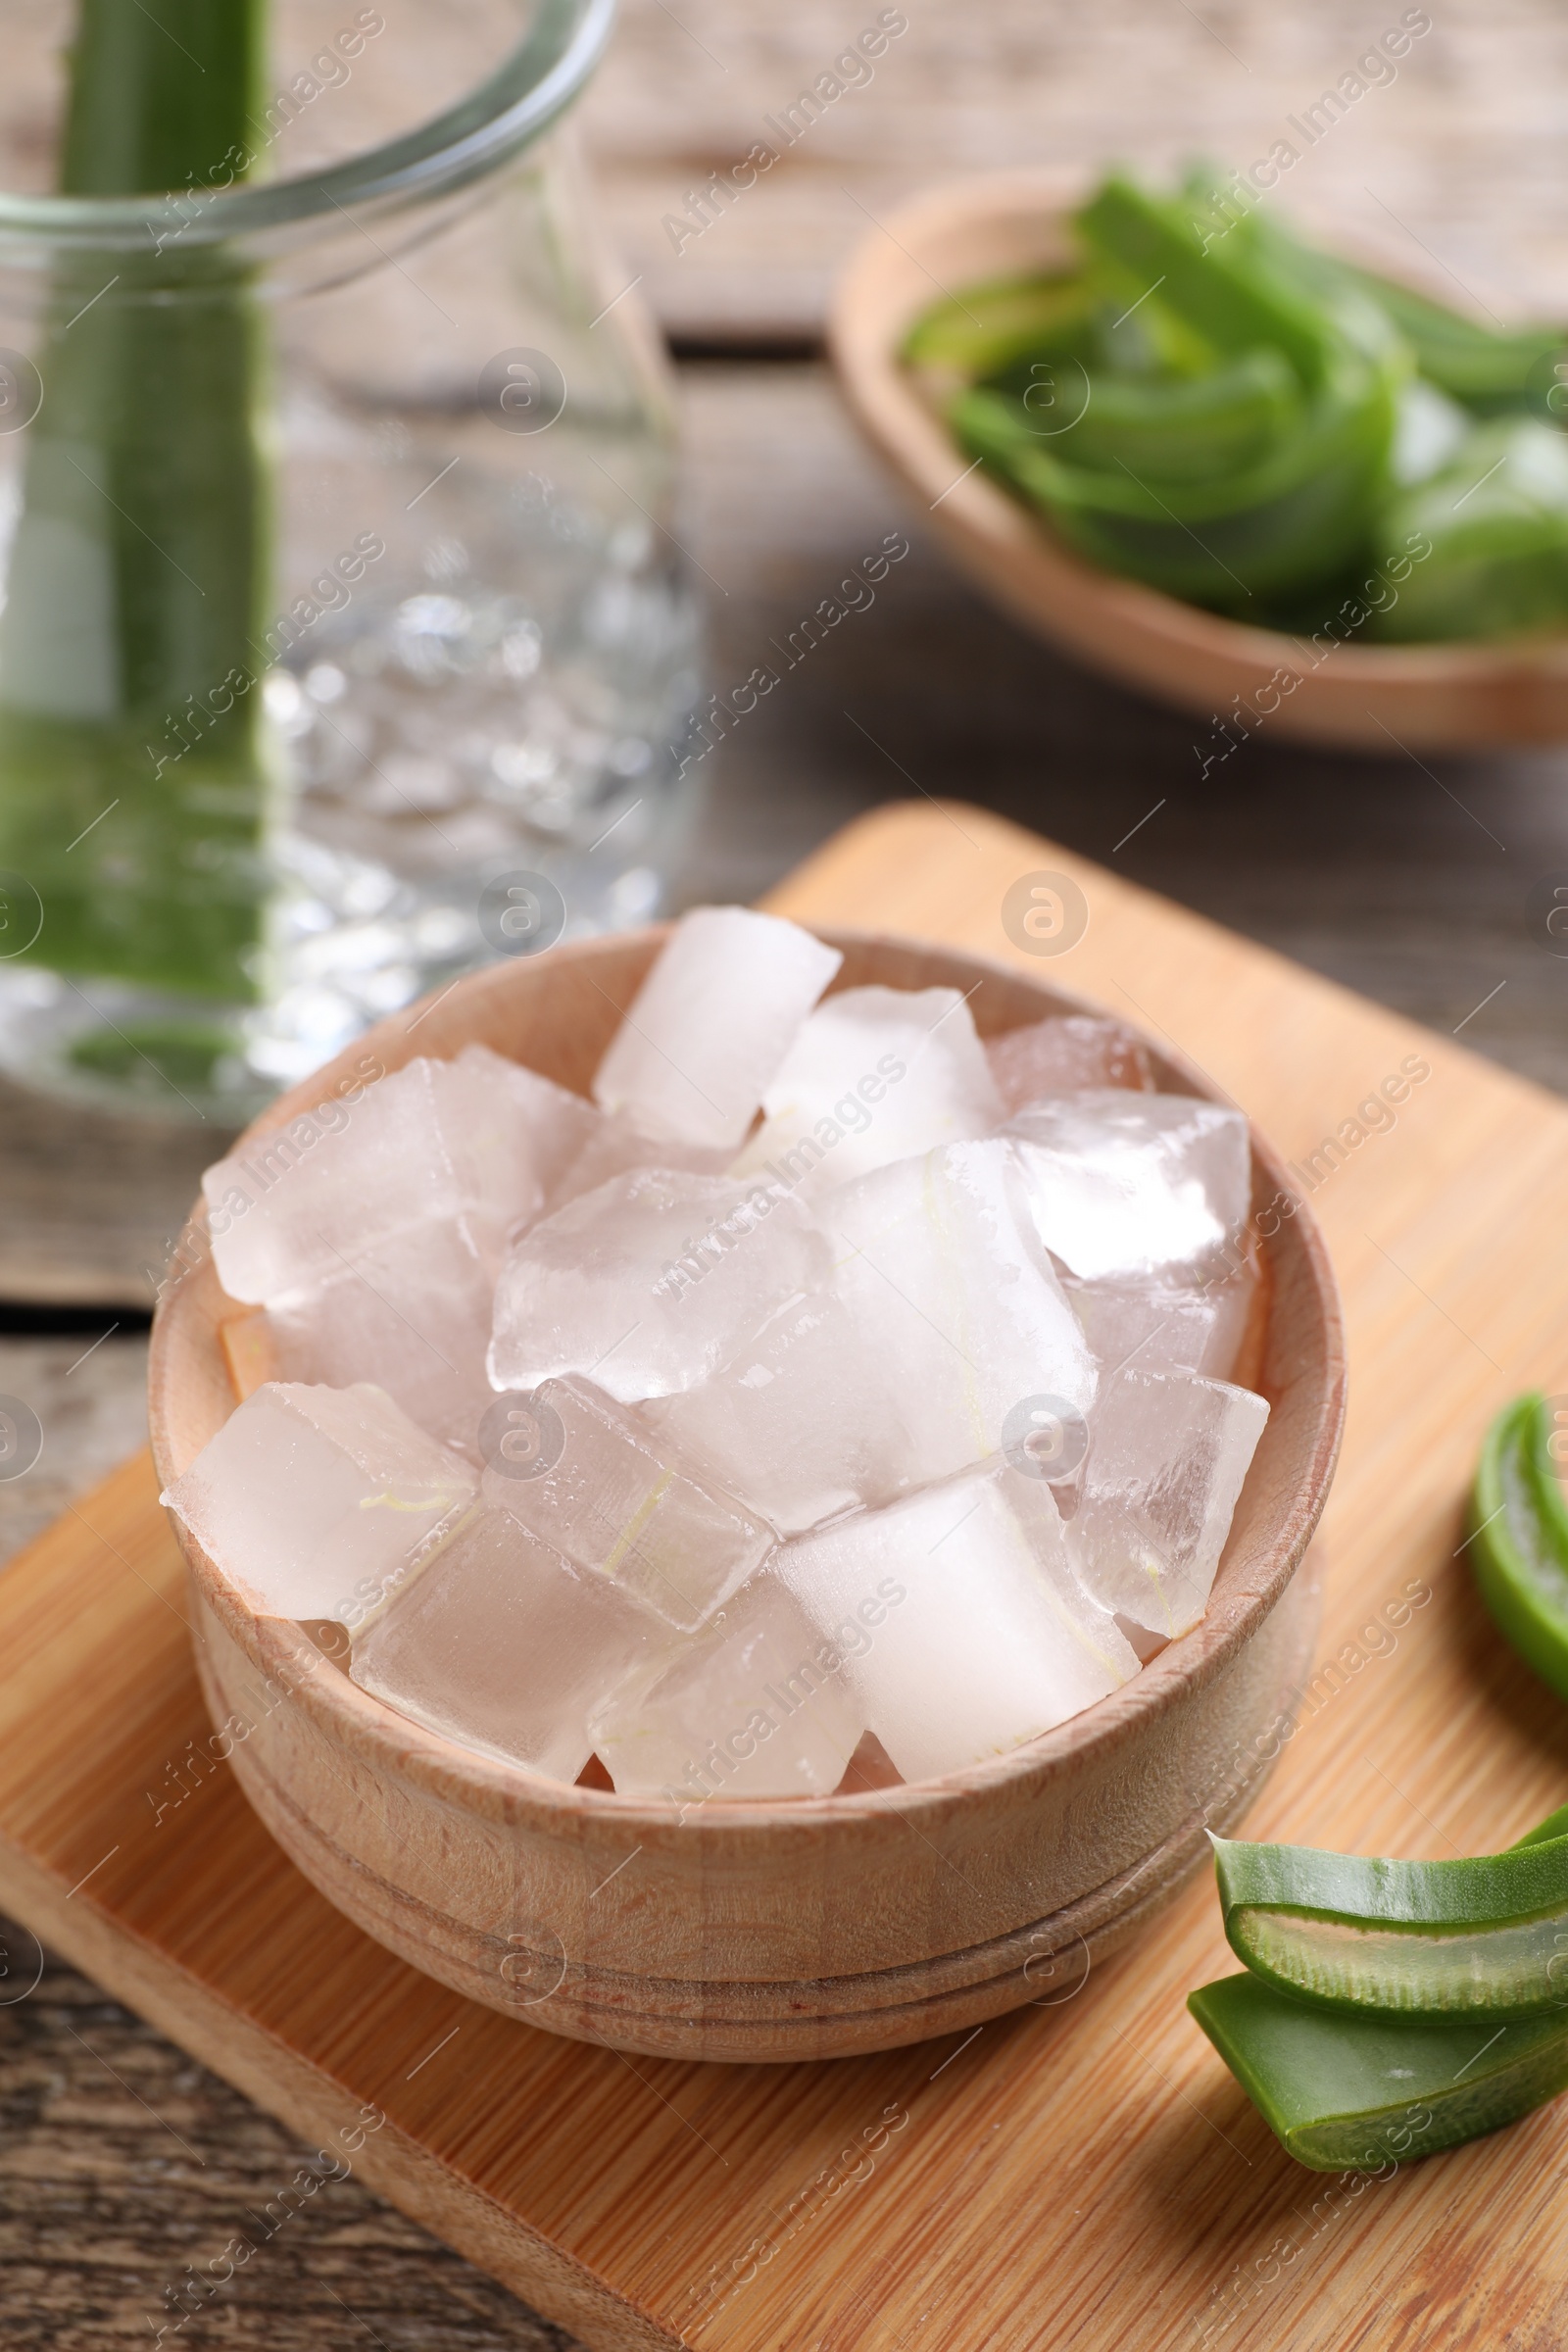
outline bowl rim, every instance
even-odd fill
[[[1043,264],[1059,253],[1066,215],[1103,175],[1098,167],[1053,166],[972,174],[925,187],[897,207],[854,246],[831,291],[826,340],[835,374],[852,411],[875,446],[923,499],[963,455],[908,378],[898,355],[903,332],[934,299],[921,251],[937,234],[966,225],[1037,227]],[[971,469],[942,490],[930,517],[951,541],[976,543],[1021,575],[1097,606],[1110,623],[1250,668],[1299,668],[1307,639],[1214,612],[1088,561],[1054,532],[1049,521]],[[1334,640],[1335,671],[1366,685],[1495,685],[1499,679],[1568,679],[1568,629],[1487,644],[1455,640],[1380,646]],[[1386,253],[1369,251],[1350,256],[1452,307],[1430,273],[1392,265]],[[891,307],[882,291],[894,270],[906,276],[906,300]],[[889,261],[890,239],[904,261]]]
[[[634,1830],[654,1849],[675,1837],[738,1840],[874,1832],[889,1815],[949,1820],[1004,1790],[1026,1798],[1032,1788],[1136,1738],[1149,1717],[1169,1712],[1223,1672],[1282,1598],[1318,1525],[1337,1464],[1346,1412],[1347,1369],[1342,1308],[1326,1242],[1304,1200],[1289,1222],[1323,1332],[1324,1372],[1313,1418],[1309,1463],[1273,1535],[1248,1564],[1250,1581],[1109,1695],[1029,1742],[933,1779],[819,1797],[777,1799],[705,1799],[676,1814],[664,1802],[549,1779],[433,1733],[351,1682],[293,1621],[256,1615],[189,1532],[171,1521],[201,1599],[265,1675],[296,1676],[284,1692],[381,1769],[490,1822],[553,1835],[566,1821]],[[363,1033],[330,1061],[273,1101],[229,1147],[231,1153],[313,1108],[369,1056],[389,1075],[421,1050],[400,1050],[438,1001],[457,1014],[505,984],[515,965],[490,964],[416,1002]],[[173,1352],[183,1320],[198,1311],[199,1276],[222,1298],[211,1258],[205,1201],[199,1195],[171,1261],[183,1270],[161,1288],[153,1322],[148,1380],[150,1437],[162,1493],[181,1472],[172,1438]],[[1120,1019],[1090,1000],[971,950],[843,926],[804,924],[830,945],[935,955],[1040,995],[1042,1019],[1058,1010]],[[670,931],[668,922],[570,942],[548,952],[562,965],[659,947]],[[1228,1103],[1224,1091],[1177,1051],[1125,1021],[1185,1094]],[[1283,1162],[1249,1120],[1255,1200],[1259,1176],[1278,1193],[1292,1192]],[[1233,1530],[1216,1571],[1215,1592],[1232,1566]]]

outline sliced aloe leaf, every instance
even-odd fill
[[[1534,1393],[1520,1396],[1495,1418],[1485,1440],[1471,1500],[1469,1553],[1481,1594],[1503,1633],[1528,1663],[1563,1697],[1568,1699],[1568,1512],[1549,1450],[1554,1434],[1545,1400]]]
[[[1093,318],[1095,295],[1079,271],[1069,273],[994,281],[940,303],[923,315],[908,334],[903,356],[910,366],[952,368],[968,377],[984,377],[1047,349],[1057,347],[1086,331]]]
[[[1557,1809],[1516,1843],[1515,1847],[1507,1850],[1515,1851],[1532,1845],[1549,1842],[1568,1835],[1568,1804]]]
[[[1385,464],[1395,418],[1395,381],[1347,345],[1327,364],[1328,385],[1295,428],[1270,442],[1241,470],[1195,482],[1146,484],[1123,462],[1094,470],[1055,454],[1056,443],[1028,432],[1012,405],[983,387],[962,394],[949,412],[958,443],[1049,514],[1059,533],[1093,561],[1190,600],[1226,607],[1339,575],[1364,540],[1368,505]]]
[[[1275,218],[1264,219],[1253,213],[1238,225],[1242,241],[1252,244],[1308,295],[1327,296],[1350,290],[1378,305],[1411,349],[1422,376],[1478,414],[1524,413],[1547,414],[1543,393],[1558,380],[1552,373],[1552,362],[1568,353],[1568,329],[1559,323],[1544,322],[1509,328],[1492,328],[1401,284],[1298,241]]]
[[[1411,549],[1425,548],[1398,593],[1372,616],[1373,633],[1389,641],[1497,638],[1561,627],[1568,621],[1568,436],[1542,421],[1516,417],[1474,426],[1438,470],[1393,497],[1382,510],[1373,540],[1373,563],[1396,579],[1405,573]]]
[[[1122,270],[1135,297],[1145,299],[1158,287],[1163,300],[1221,352],[1239,356],[1261,347],[1281,351],[1309,387],[1321,382],[1334,333],[1320,307],[1258,268],[1255,255],[1244,246],[1206,251],[1204,237],[1182,201],[1158,198],[1113,173],[1075,217],[1078,230],[1092,255]]]
[[[1450,1860],[1409,1861],[1337,1854],[1311,1848],[1215,1839],[1216,1870],[1227,1937],[1240,1958],[1261,1979],[1305,2001],[1342,2011],[1461,2016],[1568,2015],[1568,1807],[1504,1853]]]
[[[1238,1975],[1203,1986],[1189,1995],[1189,2010],[1289,2153],[1313,2170],[1382,2170],[1444,2150],[1514,2121],[1568,2087],[1568,2019],[1518,2017],[1494,2028],[1477,2019],[1335,2015],[1289,1996],[1250,1975]]]
[[[1080,419],[1059,437],[1059,454],[1074,465],[1103,472],[1117,466],[1148,483],[1200,483],[1234,475],[1263,459],[1300,421],[1301,398],[1294,376],[1279,352],[1259,349],[1201,377],[1149,380],[1097,376]]]

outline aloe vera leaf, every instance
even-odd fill
[[[1511,2017],[1478,2044],[1489,2021],[1465,2016],[1407,2016],[1368,2010],[1348,2013],[1325,2010],[1250,1974],[1201,1987],[1188,1998],[1192,2013],[1289,2151],[1314,2169],[1380,2169],[1387,2160],[1431,2154],[1515,2120],[1568,2085],[1568,2016]],[[1556,1842],[1568,1833],[1568,1805],[1537,1824],[1509,1852]]]
[[[1063,537],[1098,564],[1192,601],[1243,612],[1259,600],[1337,580],[1364,550],[1369,519],[1384,492],[1408,352],[1370,304],[1311,299],[1248,245],[1205,248],[1201,229],[1183,201],[1158,199],[1112,175],[1076,218],[1096,269],[1122,271],[1135,307],[1157,302],[1212,347],[1222,394],[1210,417],[1218,436],[1213,467],[1173,466],[1158,481],[1136,464],[1134,418],[1116,413],[1133,388],[1095,379],[1084,427],[1053,438],[1029,431],[1014,403],[984,385],[959,396],[949,413],[957,439],[1047,514]],[[1250,379],[1250,409],[1241,403],[1238,370],[1261,365],[1272,372],[1268,397]],[[1187,419],[1187,457],[1196,459],[1200,418]],[[1203,402],[1189,386],[1169,386],[1167,400]]]
[[[1213,483],[1247,473],[1301,422],[1302,401],[1298,385],[1278,352],[1258,349],[1199,377],[1136,377],[1099,373],[1079,392],[1070,369],[1058,369],[1049,412],[1026,385],[1018,389],[1016,418],[1040,440],[1040,427],[1060,420],[1068,427],[1050,436],[1049,448],[1065,463],[1104,473],[1123,466],[1138,481],[1158,486]],[[1076,422],[1069,419],[1075,396],[1082,412]]]
[[[1009,402],[981,387],[960,396],[949,411],[954,432],[968,456],[981,458],[1029,502],[1043,509],[1061,535],[1097,563],[1178,596],[1223,607],[1245,607],[1249,599],[1336,578],[1364,543],[1368,504],[1382,478],[1394,424],[1395,385],[1383,372],[1347,349],[1334,361],[1331,382],[1343,385],[1343,397],[1331,389],[1240,471],[1203,480],[1152,484],[1122,464],[1092,468],[1055,454],[1055,445],[1025,430]]]
[[[1532,411],[1541,405],[1540,377],[1557,360],[1568,353],[1568,330],[1553,323],[1499,331],[1486,328],[1370,272],[1351,271],[1353,281],[1384,308],[1396,327],[1411,344],[1420,372],[1455,400],[1483,415]]]
[[[1411,348],[1419,373],[1460,403],[1483,415],[1539,411],[1543,396],[1542,375],[1549,388],[1551,362],[1568,354],[1568,327],[1547,321],[1513,327],[1489,326],[1391,279],[1298,241],[1276,219],[1260,220],[1255,214],[1238,225],[1238,234],[1307,292],[1322,295],[1348,290],[1376,303]]]
[[[1315,2171],[1377,2170],[1439,2152],[1514,2121],[1568,2087],[1568,2019],[1514,2018],[1494,2029],[1483,2019],[1338,2015],[1309,2005],[1246,1973],[1217,1981],[1189,1994],[1190,2011],[1288,2152]]]
[[[1568,1699],[1568,1513],[1549,1450],[1553,1433],[1544,1397],[1530,1392],[1511,1402],[1491,1424],[1482,1448],[1469,1507],[1469,1556],[1480,1592],[1504,1635],[1524,1658],[1560,1696]]]
[[[1544,1824],[1529,1840],[1502,1853],[1451,1860],[1404,1861],[1326,1853],[1317,1849],[1215,1839],[1216,1871],[1227,1937],[1250,1970],[1298,1998],[1337,2010],[1505,2017],[1568,2013],[1568,1837]]]
[[[263,847],[273,783],[257,690],[269,573],[265,331],[245,266],[229,254],[179,237],[197,200],[189,195],[146,252],[79,252],[59,264],[42,353],[43,405],[31,430],[0,640],[0,865],[22,872],[42,897],[45,922],[31,955],[51,967],[231,1002],[251,996],[267,885]],[[82,0],[62,153],[62,191],[85,195],[201,189],[243,176],[259,103],[264,0],[157,0],[157,15],[111,0]]]
[[[1205,248],[1203,237],[1182,202],[1151,196],[1120,175],[1111,175],[1076,217],[1078,232],[1096,258],[1121,269],[1134,295],[1146,300],[1152,292],[1223,353],[1238,355],[1263,347],[1281,351],[1308,388],[1321,383],[1333,331],[1320,306],[1302,298],[1292,285],[1273,280],[1249,248]]]
[[[157,192],[217,184],[234,148],[249,152],[264,87],[267,0],[156,0],[150,11],[113,0],[79,0],[76,35],[70,57],[70,101],[61,153],[61,192],[81,195]]]
[[[1094,315],[1095,293],[1078,272],[1043,277],[1011,278],[981,285],[931,307],[907,333],[903,355],[908,365],[955,369],[971,378],[986,376],[1087,331]]]
[[[1532,418],[1514,417],[1474,426],[1440,469],[1388,501],[1379,519],[1373,562],[1401,577],[1398,554],[1422,547],[1426,552],[1403,578],[1399,597],[1373,615],[1373,632],[1386,640],[1493,639],[1562,627],[1568,620],[1568,436]]]
[[[1551,1841],[1568,1835],[1568,1804],[1556,1810],[1519,1840],[1511,1850]]]

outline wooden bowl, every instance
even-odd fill
[[[1091,190],[1085,176],[1014,172],[938,187],[897,210],[857,248],[838,282],[830,314],[829,344],[848,404],[870,439],[912,492],[959,566],[1024,626],[1067,648],[1092,666],[1203,720],[1195,748],[1221,760],[1239,737],[1256,731],[1390,755],[1403,748],[1441,749],[1568,739],[1568,635],[1501,646],[1447,644],[1409,647],[1305,640],[1217,616],[1089,564],[983,471],[965,470],[966,459],[900,361],[906,330],[940,295],[1011,273],[1067,267],[1075,256],[1068,216]]]
[[[930,1783],[795,1802],[710,1802],[682,1825],[656,1803],[531,1776],[426,1732],[356,1687],[294,1624],[254,1616],[187,1535],[200,1675],[215,1724],[231,1726],[233,1770],[261,1817],[307,1877],[368,1934],[461,1993],[562,2034],[655,2055],[778,2061],[863,2052],[945,2033],[1075,1988],[1091,1959],[1134,1932],[1206,1854],[1205,1826],[1230,1827],[1263,1778],[1316,1628],[1314,1579],[1298,1572],[1333,1473],[1343,1416],[1344,1363],[1336,1287],[1319,1233],[1304,1206],[1262,1243],[1273,1291],[1258,1382],[1274,1407],[1241,1498],[1206,1618],[1114,1695],[1026,1747]],[[493,967],[380,1026],[263,1114],[249,1135],[286,1126],[368,1058],[385,1070],[478,1040],[582,1092],[664,934],[653,928]],[[198,1203],[154,1325],[150,1402],[154,1451],[165,1483],[179,1476],[235,1405],[217,1329],[235,1309],[217,1282]],[[846,958],[836,984],[964,989],[983,1035],[1081,1005],[1034,981],[968,956],[887,940],[831,934]],[[1254,1141],[1254,1207],[1286,1188],[1274,1155]],[[1207,1094],[1196,1075],[1151,1048],[1163,1086]]]

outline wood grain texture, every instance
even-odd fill
[[[229,1136],[210,1125],[182,1127],[148,1118],[115,1116],[53,1099],[0,1078],[0,1298],[147,1309],[201,1169],[223,1151]]]
[[[310,2352],[361,2352],[377,2337],[388,2352],[564,2352],[566,2338],[339,2166],[301,2203],[290,2187],[316,2151],[52,1954],[43,1961],[28,1931],[0,1918],[0,2297],[6,2344],[17,2352],[109,2352],[170,2318],[167,2297],[239,2236],[254,2248],[201,2326],[189,2322],[178,2340],[196,2347],[310,2347]],[[0,1390],[35,1411],[44,1432],[43,1455],[28,1472],[0,1482],[0,1563],[83,1494],[145,1438],[145,1333],[104,1338],[91,1326],[67,1336],[0,1337]]]
[[[1437,11],[1390,79],[1355,102],[1310,146],[1287,127],[1401,18],[1402,6],[1376,13],[1345,0],[1302,12],[1246,0],[1200,8],[1115,0],[1088,12],[1066,0],[913,0],[869,81],[846,90],[788,147],[765,128],[877,19],[882,1],[810,0],[740,10],[722,0],[629,0],[582,115],[612,229],[667,329],[693,341],[729,343],[819,334],[835,271],[876,220],[922,187],[966,172],[1122,161],[1157,174],[1198,153],[1243,169],[1285,137],[1299,151],[1273,197],[1329,232],[1372,236],[1417,265],[1436,255],[1457,303],[1480,297],[1501,312],[1568,309],[1568,245],[1557,190],[1568,27],[1549,0],[1461,1]],[[712,171],[726,172],[763,138],[780,150],[780,161],[685,239],[669,229]]]
[[[293,1876],[220,1767],[142,1838],[133,1871],[105,1856],[124,1813],[205,1729],[189,1672],[178,1562],[135,1467],[89,1507],[102,1543],[89,1562],[57,1531],[0,1581],[7,1644],[0,1726],[36,1716],[62,1672],[95,1696],[93,1750],[42,1773],[13,1736],[0,1744],[0,1892],[107,1985],[302,2131],[332,2129],[353,2100],[379,2100],[390,2120],[366,2145],[360,2172],[597,2346],[685,2342],[755,2352],[895,2352],[909,2345],[1171,2352],[1208,2341],[1250,2352],[1404,2352],[1430,2343],[1555,2345],[1568,2323],[1568,2270],[1554,2202],[1559,2106],[1494,2138],[1360,2188],[1304,2175],[1274,2144],[1181,2008],[1186,1989],[1230,1966],[1209,1887],[1182,1895],[1155,1940],[968,2038],[825,2066],[753,2070],[626,2059],[534,2034],[430,1986],[364,1939],[341,1951],[333,1913]],[[1568,1205],[1568,1110],[1517,1079],[1016,829],[960,807],[890,812],[837,842],[774,902],[812,921],[883,921],[1005,956],[999,904],[1019,872],[1072,870],[1090,897],[1089,933],[1059,963],[1061,982],[1169,1035],[1301,1160],[1407,1055],[1430,1066],[1389,1128],[1351,1146],[1312,1196],[1346,1282],[1353,1395],[1346,1451],[1324,1529],[1331,1562],[1321,1666],[1290,1720],[1256,1832],[1409,1855],[1503,1844],[1559,1799],[1568,1770],[1568,1718],[1495,1638],[1455,1553],[1461,1496],[1486,1415],[1524,1384],[1568,1390],[1568,1270],[1556,1243]],[[55,1589],[80,1572],[95,1580],[95,1608],[73,1614]],[[195,1947],[218,1959],[220,1981],[196,1982],[182,1963]],[[103,1865],[67,1902],[61,1883]]]
[[[29,1463],[23,1452],[0,1464],[0,1562],[66,1511],[78,1496],[146,1441],[146,1333],[108,1330],[113,1316],[106,1315],[102,1326],[66,1335],[0,1336],[0,1410],[13,1415],[18,1404],[35,1418],[42,1443],[36,1460]]]
[[[288,2131],[117,2002],[50,1955],[39,1972],[39,1946],[24,1928],[0,1920],[0,2295],[10,2352],[119,2352],[192,2312],[171,2343],[204,2352],[308,2347],[312,2352],[567,2352],[571,2340],[375,2194],[341,2146],[335,2156]]]
[[[1260,1254],[1268,1301],[1258,1385],[1271,1406],[1202,1621],[1121,1690],[1035,1742],[933,1782],[790,1803],[670,1802],[560,1784],[462,1748],[363,1691],[295,1626],[256,1615],[187,1532],[200,1675],[216,1726],[238,1715],[255,1726],[232,1759],[247,1795],[292,1860],[359,1926],[461,1994],[556,2032],[650,2055],[782,2061],[861,2053],[966,2029],[1030,2000],[1042,1970],[1079,1952],[1101,1958],[1147,1925],[1256,1790],[1259,1744],[1311,1653],[1316,1581],[1290,1590],[1323,1504],[1344,1420],[1343,1348],[1333,1280],[1311,1217],[1265,1214],[1287,1179],[1264,1142],[1253,1140],[1253,1215],[1240,1245]],[[650,931],[496,965],[379,1026],[267,1110],[235,1148],[242,1167],[285,1166],[290,1123],[329,1097],[357,1102],[367,1075],[478,1041],[583,1091],[665,936]],[[234,1303],[221,1293],[199,1207],[155,1322],[150,1377],[152,1446],[164,1485],[181,1476],[234,1408]],[[843,960],[832,986],[952,987],[966,999],[981,1035],[996,1035],[1075,1004],[1030,973],[918,945],[833,930]],[[1152,1039],[1155,1077],[1170,1090],[1210,1089]],[[268,1704],[274,1685],[293,1694],[287,1708]]]

